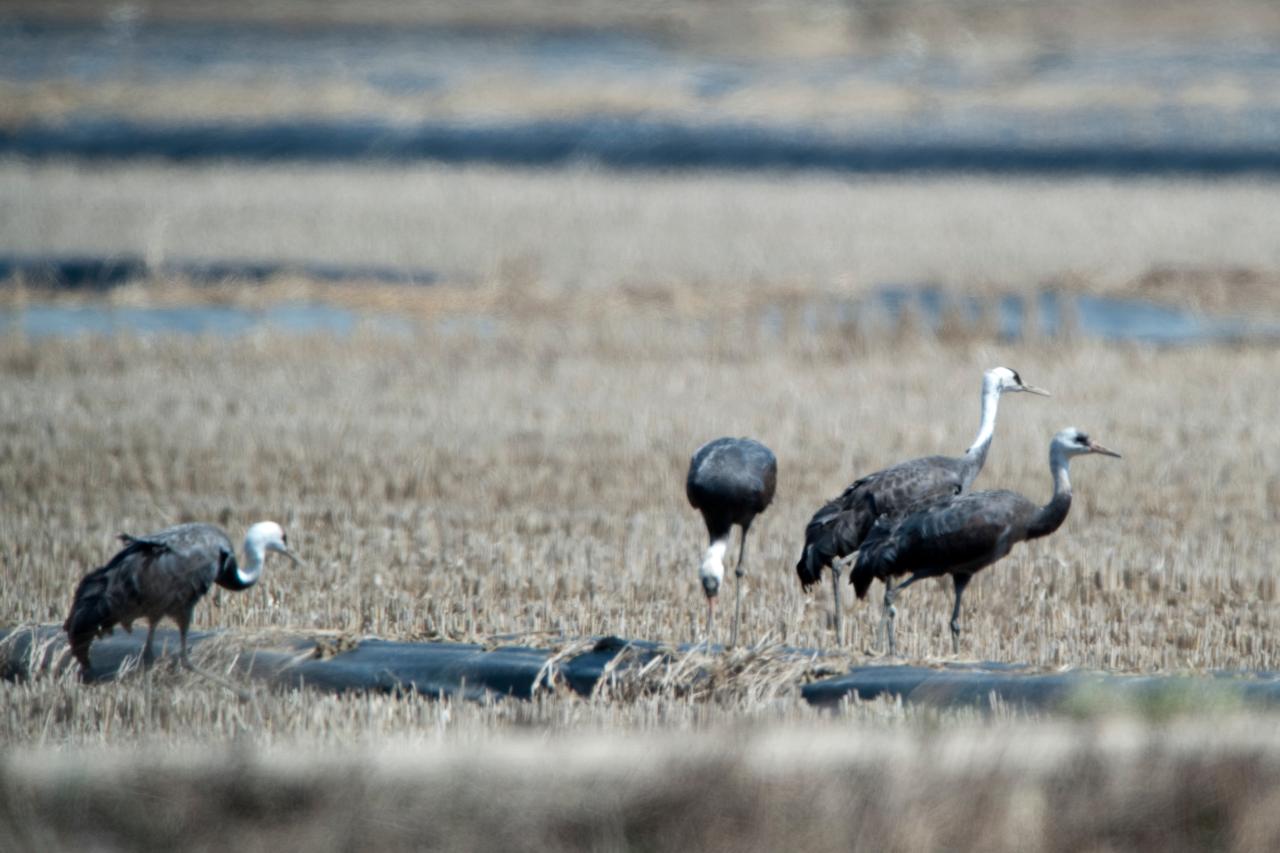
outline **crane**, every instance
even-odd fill
[[[686,491],[690,504],[702,513],[710,540],[700,567],[699,576],[708,605],[708,636],[714,623],[715,605],[724,576],[723,559],[728,548],[733,525],[741,527],[740,551],[735,568],[735,609],[729,645],[736,645],[739,631],[742,579],[745,575],[747,534],[756,516],[768,507],[775,493],[777,470],[776,456],[765,445],[753,439],[722,437],[700,446],[692,456],[686,482]]]
[[[89,648],[95,638],[110,635],[117,623],[131,633],[134,620],[145,619],[149,626],[143,656],[145,666],[154,663],[153,639],[157,623],[167,616],[177,624],[181,641],[180,662],[197,673],[187,654],[187,634],[195,605],[215,583],[233,592],[247,589],[258,582],[268,552],[282,553],[301,566],[302,562],[289,548],[285,533],[277,523],[264,520],[249,527],[244,542],[244,566],[237,562],[231,540],[221,528],[207,523],[184,523],[141,537],[120,534],[124,547],[105,564],[84,576],[76,588],[71,610],[63,626],[85,679],[90,673]]]
[[[897,517],[881,516],[864,541],[850,579],[858,598],[864,598],[874,578],[885,582],[884,610],[889,655],[895,655],[894,621],[897,613],[893,601],[900,591],[924,578],[952,575],[955,595],[950,626],[954,651],[958,653],[961,630],[959,620],[962,595],[974,574],[1005,557],[1016,543],[1050,535],[1064,523],[1073,499],[1069,475],[1070,458],[1086,454],[1099,454],[1119,458],[1120,454],[1093,441],[1087,434],[1071,427],[1059,431],[1051,441],[1049,459],[1054,488],[1050,501],[1042,507],[1016,492],[1005,490],[984,491],[938,500]],[[892,577],[909,573],[907,580],[894,585]]]
[[[968,491],[984,465],[993,435],[1000,397],[1006,392],[1022,392],[1050,396],[1049,391],[1024,383],[1016,370],[996,366],[983,374],[980,427],[973,442],[961,457],[931,456],[908,460],[858,479],[816,512],[806,526],[804,547],[796,568],[802,587],[806,590],[819,581],[823,566],[831,567],[834,605],[834,624],[838,643],[843,643],[839,560],[857,551],[877,518],[881,514],[897,515],[920,502],[953,496]]]

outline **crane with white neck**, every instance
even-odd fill
[[[181,524],[139,538],[122,533],[119,538],[126,544],[109,562],[85,575],[77,586],[69,616],[63,625],[86,680],[90,673],[89,648],[95,638],[110,635],[117,623],[131,633],[134,620],[145,619],[149,626],[142,659],[147,667],[154,662],[153,639],[157,623],[167,616],[177,624],[181,640],[180,661],[186,668],[199,672],[188,659],[187,634],[195,606],[214,583],[234,592],[248,589],[258,582],[268,553],[281,553],[300,566],[303,562],[289,549],[286,534],[276,522],[262,521],[249,527],[244,541],[243,565],[238,564],[230,537],[219,527],[204,523]]]
[[[1004,393],[1021,391],[1050,397],[1049,391],[1024,383],[1016,371],[1003,367],[994,367],[983,374],[980,424],[975,440],[961,457],[931,456],[904,461],[859,479],[817,511],[806,526],[804,547],[796,569],[803,588],[807,589],[819,581],[823,567],[831,568],[834,608],[834,625],[838,644],[843,642],[840,590],[840,560],[858,551],[879,515],[895,517],[922,503],[962,494],[968,491],[982,469],[993,437],[1000,398]]]
[[[724,577],[724,558],[728,549],[733,525],[741,528],[741,542],[735,569],[735,608],[729,645],[737,644],[741,614],[741,585],[746,573],[746,544],[748,532],[756,516],[768,507],[775,493],[777,473],[777,458],[764,444],[749,438],[724,437],[706,443],[696,450],[691,459],[686,482],[686,494],[692,506],[702,513],[710,541],[700,567],[699,576],[708,607],[707,631],[709,640],[714,624],[715,605]]]
[[[1120,458],[1120,454],[1093,441],[1087,434],[1071,427],[1059,431],[1051,441],[1049,459],[1054,486],[1051,500],[1041,507],[1019,494],[1008,490],[983,491],[945,499],[896,518],[881,516],[867,536],[850,577],[858,598],[864,598],[872,581],[878,578],[885,583],[884,607],[888,654],[896,654],[894,623],[896,617],[895,596],[903,589],[925,578],[952,575],[955,594],[950,626],[954,652],[959,652],[961,598],[973,574],[1005,557],[1016,543],[1046,536],[1057,530],[1066,520],[1073,499],[1068,467],[1072,457],[1089,453]],[[910,573],[906,580],[894,586],[892,577]]]

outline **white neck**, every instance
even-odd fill
[[[714,575],[718,580],[723,580],[723,560],[728,548],[729,536],[720,539],[714,540],[705,551],[700,571],[700,576]]]
[[[998,385],[994,383],[984,383],[981,408],[981,418],[978,432],[972,444],[966,452],[966,456],[975,456],[984,457],[993,437],[999,401],[1001,393]]]
[[[1070,455],[1056,445],[1051,448],[1050,455],[1050,465],[1054,483],[1054,494],[1070,494],[1071,488],[1069,477],[1069,469]]]
[[[247,538],[244,545],[244,557],[237,569],[236,573],[239,581],[246,586],[254,584],[259,580],[265,559],[265,548],[259,543],[251,543]]]

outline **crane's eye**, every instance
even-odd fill
[[[1081,445],[1088,445],[1088,436],[1083,433],[1078,433],[1076,437],[1076,442]]]
[[[1015,382],[1019,385],[1023,384],[1019,374],[1015,371],[1011,371],[1013,374],[1013,378]]]

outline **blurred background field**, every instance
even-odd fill
[[[862,2],[276,3],[4,3],[0,16],[0,626],[62,622],[75,581],[110,555],[115,533],[208,519],[238,535],[259,517],[282,521],[310,569],[273,564],[246,594],[211,593],[195,622],[245,639],[287,629],[331,637],[486,641],[513,635],[535,645],[606,634],[673,642],[700,640],[704,607],[695,572],[706,532],[682,490],[691,451],[716,435],[754,435],[780,457],[778,499],[756,524],[743,634],[758,651],[727,662],[714,679],[586,698],[551,690],[532,701],[468,705],[417,697],[258,691],[251,702],[166,670],[85,688],[68,671],[0,685],[0,848],[167,847],[221,823],[248,849],[381,845],[529,849],[1042,849],[1274,849],[1274,715],[1236,705],[1125,706],[1094,697],[1065,717],[1015,708],[932,710],[880,700],[820,713],[801,702],[797,681],[815,677],[770,650],[830,647],[830,593],[802,594],[793,572],[808,515],[858,475],[913,455],[962,452],[977,425],[980,371],[1004,363],[1055,397],[1007,399],[981,486],[1048,496],[1047,441],[1070,423],[1126,455],[1075,464],[1076,503],[1064,528],[979,575],[966,597],[962,658],[1152,675],[1279,670],[1277,578],[1280,222],[1280,17],[1271,3]],[[949,584],[919,584],[899,599],[899,648],[909,662],[949,659]],[[826,667],[879,661],[878,603],[857,602],[845,614],[853,642]]]

